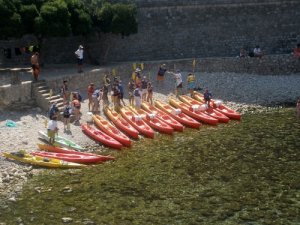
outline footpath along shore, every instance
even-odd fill
[[[203,88],[208,87],[212,93],[214,98],[223,99],[225,104],[243,114],[249,112],[258,112],[267,110],[271,107],[278,107],[287,104],[295,103],[297,98],[300,98],[300,74],[289,75],[263,76],[244,74],[222,73],[196,73],[199,81],[198,84]],[[4,201],[16,201],[17,195],[22,189],[23,184],[34,175],[43,170],[38,168],[8,160],[2,156],[1,152],[12,152],[21,149],[29,151],[33,151],[37,150],[37,143],[42,143],[38,138],[38,130],[45,130],[45,120],[48,115],[44,112],[31,101],[26,104],[13,106],[8,109],[0,109],[0,178],[0,205],[4,205]],[[63,133],[63,124],[59,121],[59,135],[64,136],[73,140],[79,144],[85,146],[90,150],[100,154],[112,154],[117,155],[117,152],[100,146],[83,134],[79,125],[71,124],[71,134]],[[154,100],[158,99],[167,102],[169,95],[174,91],[174,78],[170,75],[166,75],[164,85],[157,86],[154,73],[151,78],[154,86]],[[88,118],[87,114],[88,110],[85,90],[80,90],[85,100],[82,104],[82,115],[81,122],[84,123]],[[125,103],[128,104],[128,96],[126,88],[130,75],[121,77],[125,91]],[[7,127],[5,124],[6,120],[11,120],[17,123],[17,127]],[[185,81],[186,76],[189,71],[182,71],[183,79]],[[47,76],[46,72],[40,76]]]

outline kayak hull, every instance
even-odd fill
[[[163,111],[169,115],[182,124],[188,127],[196,129],[199,129],[202,124],[197,121],[194,119],[181,112],[180,113],[176,113],[174,108],[168,104],[162,102],[158,100],[156,101],[155,102],[155,106],[156,106]]]
[[[85,149],[81,146],[72,141],[60,136],[56,136],[55,139],[55,144],[61,146],[74,149],[80,151],[84,151]],[[41,131],[39,131],[38,134],[40,138],[48,142],[49,142],[49,138],[47,134],[45,132]]]
[[[227,116],[216,110],[211,107],[208,107],[204,112],[208,115],[216,119],[220,122],[224,123],[228,123],[230,119]],[[203,105],[203,102],[198,101],[186,95],[182,95],[178,98],[183,102],[189,105],[190,106],[195,105],[199,105],[197,106]]]
[[[137,120],[134,118],[135,114],[127,107],[123,107],[120,109],[121,115],[122,115],[124,119],[126,119],[128,123],[129,123],[137,130],[142,134],[147,137],[150,138],[154,138],[154,132],[151,127],[142,120]]]
[[[143,120],[151,127],[161,133],[168,134],[172,135],[174,131],[174,130],[171,126],[159,119],[153,114],[149,114],[145,111],[142,109],[136,109],[132,107],[129,108],[136,114],[142,117]]]
[[[108,118],[113,122],[115,126],[124,132],[132,138],[137,139],[138,139],[139,131],[138,131],[129,123],[118,113],[114,111],[113,111],[108,107],[107,106],[104,110],[105,113]]]
[[[93,119],[97,127],[111,137],[118,141],[125,146],[130,147],[131,145],[131,140],[124,134],[115,127],[109,122],[107,121],[102,117],[98,115],[93,115]]]
[[[189,105],[178,100],[174,98],[170,98],[169,100],[170,104],[177,108],[181,109],[182,111],[183,112],[189,116],[190,116],[195,119],[204,123],[211,125],[217,125],[218,121],[218,120],[200,111],[193,111]]]
[[[19,153],[21,152],[15,153],[8,153],[6,152],[2,154],[7,158],[16,160],[21,162],[44,167],[55,168],[81,168],[86,167],[86,165],[77,163],[69,162],[57,159],[51,158],[46,157],[34,156],[26,152],[21,151],[23,152]]]
[[[240,120],[241,118],[241,114],[230,108],[222,104],[221,105],[217,105],[216,102],[217,101],[211,100],[211,106],[215,108],[214,109],[227,116],[228,118],[236,120]],[[203,102],[203,95],[195,91],[193,97],[197,100],[201,102]]]
[[[149,113],[153,113],[157,115],[157,119],[158,118],[165,122],[169,125],[175,130],[181,132],[184,130],[184,126],[179,122],[175,119],[166,113],[159,109],[149,103],[144,101],[142,104],[142,108]]]
[[[101,160],[101,158],[95,156],[89,155],[80,155],[72,153],[58,153],[50,152],[38,151],[34,151],[36,152],[32,152],[29,154],[36,156],[46,157],[63,160],[65,161],[79,163],[84,164],[95,163],[99,163]]]
[[[77,151],[65,148],[61,148],[57,146],[48,145],[38,144],[39,149],[47,151],[56,153],[73,154],[87,156],[93,156],[99,158],[99,161],[104,162],[104,161],[113,160],[116,158],[112,156],[107,156],[95,154],[90,153],[82,152]]]
[[[101,143],[106,146],[111,148],[119,150],[122,148],[122,144],[116,140],[109,136],[103,132],[90,126],[86,124],[82,124],[81,127],[83,132],[88,136],[94,140]]]

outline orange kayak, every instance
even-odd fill
[[[108,107],[107,106],[104,110],[105,113],[108,118],[113,122],[115,126],[127,134],[131,137],[137,139],[139,134],[139,132],[129,123],[118,113],[117,112],[112,110]]]
[[[145,123],[141,117],[135,114],[127,107],[122,107],[120,110],[120,112],[124,119],[126,119],[128,123],[129,123],[137,130],[142,134],[150,138],[154,138],[154,132],[150,126],[146,123]]]
[[[99,115],[93,115],[92,117],[97,127],[111,137],[118,141],[125,146],[130,147],[131,145],[131,140],[124,134],[115,127],[109,122]]]
[[[221,101],[215,100],[211,100],[211,104],[214,109],[220,112],[225,115],[231,119],[240,120],[241,118],[241,114],[230,108],[221,103]],[[203,95],[197,92],[194,92],[194,95],[193,95],[195,99],[201,102],[204,102]]]
[[[218,121],[218,120],[204,113],[199,110],[193,108],[193,107],[174,98],[170,98],[169,100],[170,104],[177,108],[181,109],[184,113],[192,117],[197,120],[198,120],[207,124],[213,125],[217,125]]]
[[[181,110],[180,109],[176,109],[169,105],[158,100],[156,101],[155,102],[155,106],[156,106],[164,112],[166,113],[179,122],[184,125],[191,128],[199,129],[199,128],[202,124],[197,121],[194,119],[181,112]]]
[[[148,113],[142,109],[136,109],[132,107],[129,108],[136,114],[142,117],[142,118],[149,126],[158,131],[161,133],[168,134],[173,134],[174,129],[169,125],[163,121],[159,119],[158,118],[154,113]]]
[[[83,132],[90,137],[96,141],[100,142],[101,143],[106,146],[116,149],[121,149],[123,145],[119,142],[106,134],[103,132],[90,126],[86,124],[82,124],[81,127]]]
[[[207,105],[203,104],[203,103],[196,100],[186,95],[182,95],[178,98],[183,102],[189,105],[190,106],[195,107],[195,106],[200,108],[203,107],[203,112],[204,112],[210,116],[214,118],[218,119],[219,122],[228,123],[230,119],[227,116],[216,110],[211,107],[207,107]]]
[[[166,113],[159,109],[149,103],[145,101],[142,104],[142,108],[149,113],[151,113],[156,114],[157,118],[165,122],[173,128],[174,130],[182,132],[184,128],[184,126],[179,122],[175,119]]]
[[[100,161],[114,160],[116,158],[112,156],[107,156],[95,154],[83,152],[76,151],[71,149],[63,148],[56,146],[42,144],[38,144],[39,149],[44,150],[51,152],[59,153],[72,154],[83,155],[90,156],[94,156],[100,158]]]

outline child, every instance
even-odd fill
[[[207,103],[208,107],[210,107],[210,101],[212,97],[212,95],[207,88],[204,93],[204,100],[206,105]]]
[[[49,138],[49,144],[52,145],[55,143],[55,135],[58,131],[57,121],[57,117],[55,114],[50,121],[49,121],[47,129],[47,134]]]

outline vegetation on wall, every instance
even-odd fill
[[[0,39],[5,39],[13,37],[20,37],[25,34],[34,34],[40,39],[46,37],[50,37],[76,35],[87,35],[96,32],[101,32],[119,34],[123,36],[133,34],[137,32],[136,10],[136,6],[132,4],[113,3],[103,0],[0,0]]]

